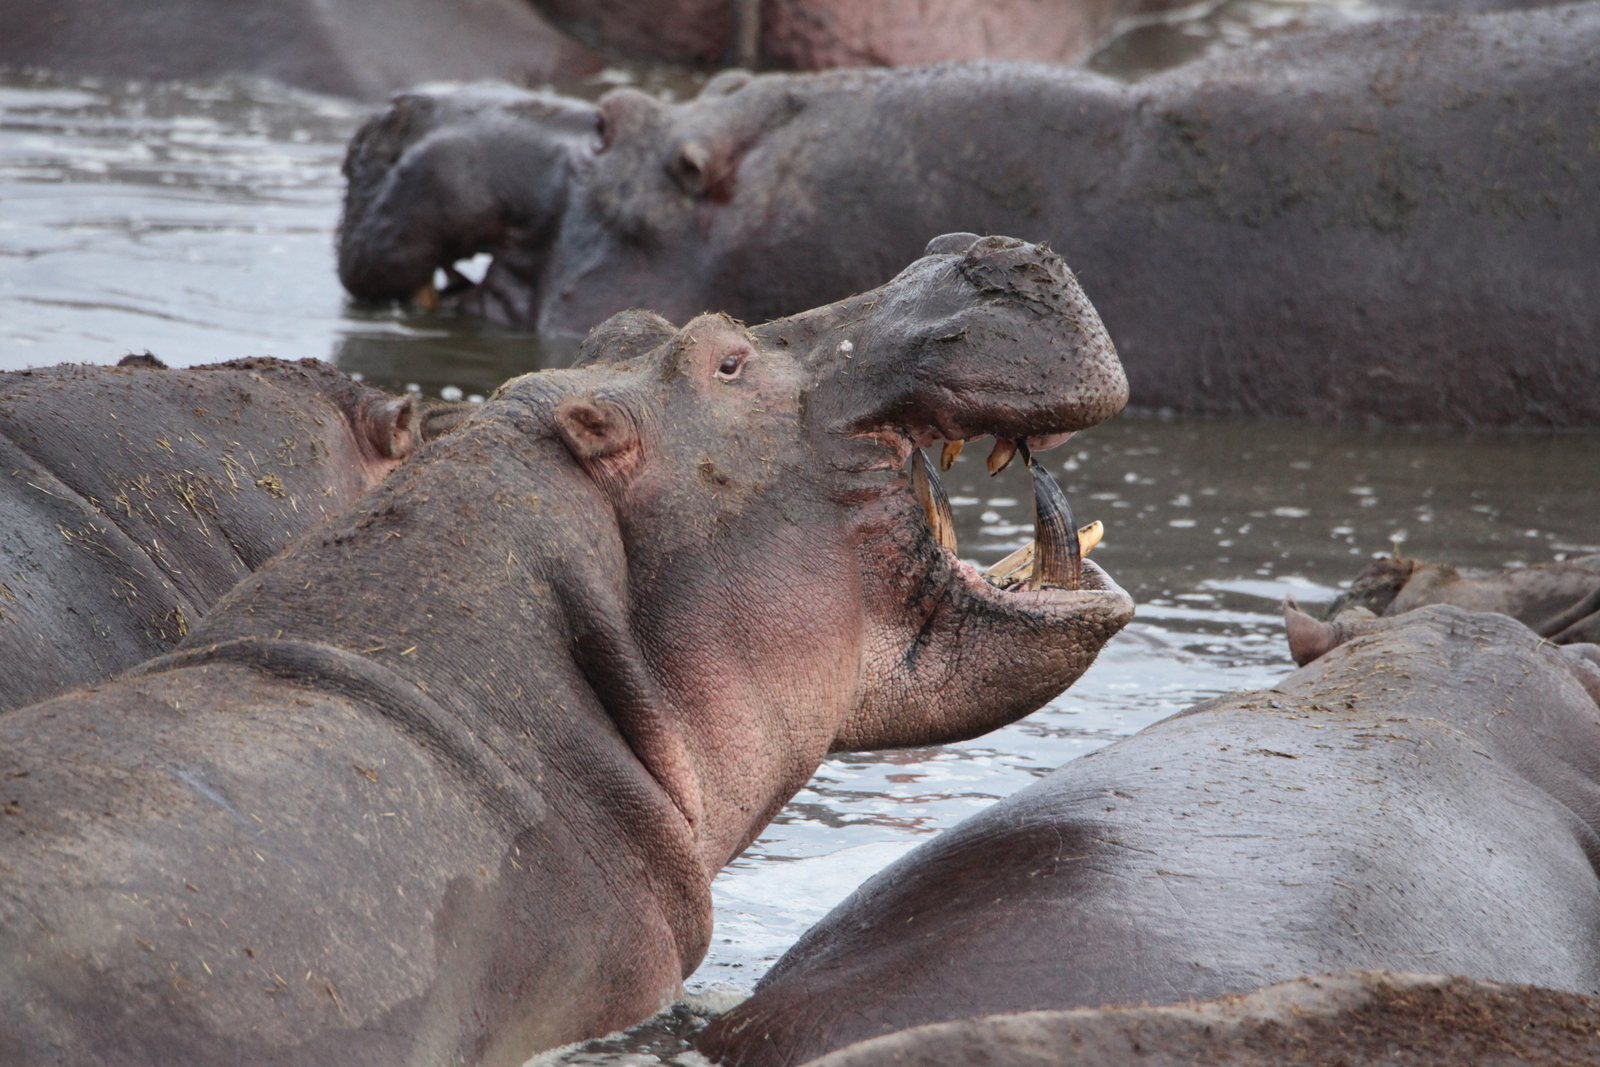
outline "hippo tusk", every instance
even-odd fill
[[[946,441],[941,450],[940,463],[940,471],[949,471],[953,466],[964,445],[964,440]]]
[[[996,475],[1007,467],[1017,453],[1017,442],[1011,439],[997,438],[995,445],[988,458],[986,463],[988,471],[991,476]]]
[[[981,576],[991,583],[1003,589],[1023,582],[1031,569],[1035,555],[1036,542],[1030,542],[982,572]],[[1080,558],[1085,558],[1102,541],[1104,530],[1103,523],[1097,520],[1079,528],[1078,537]]]
[[[416,291],[412,298],[414,303],[423,309],[429,311],[436,311],[440,306],[439,292],[431,279],[429,282]]]
[[[957,551],[957,539],[953,514],[947,494],[931,463],[922,449],[914,449],[912,461],[912,482],[917,497],[922,506],[935,539],[940,545],[953,553]]]
[[[1081,549],[1069,501],[1059,486],[1042,465],[1033,465],[1031,469],[1034,487],[1036,549],[1030,585],[1033,590],[1041,590],[1048,585],[1073,590],[1081,589]]]

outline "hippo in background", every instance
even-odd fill
[[[305,530],[362,495],[422,443],[456,424],[470,405],[397,398],[354,381],[325,363],[256,358],[186,369],[168,369],[147,354],[128,357],[116,368],[72,364],[0,374],[0,711],[46,699],[70,688],[94,683],[173,648],[223,594]]]
[[[492,77],[534,83],[585,75],[602,69],[602,58],[551,25],[525,0],[166,0],[7,0],[1,5],[0,64],[114,78],[197,79],[236,75],[269,78],[302,89],[375,101],[421,82]]]
[[[720,74],[692,102],[668,105],[635,90],[615,90],[596,106],[534,93],[468,116],[440,97],[402,97],[352,142],[339,274],[352,295],[371,300],[409,299],[457,254],[494,253],[481,285],[456,285],[452,306],[545,333],[580,333],[618,309],[641,303],[680,317],[715,308],[755,322],[880,283],[936,232],[1020,232],[1066,251],[1117,341],[1136,405],[1180,411],[1350,421],[1538,426],[1600,426],[1600,235],[1589,103],[1600,91],[1600,2],[1519,12],[1401,19],[1294,35],[1175,69],[1131,85],[1060,66],[991,64],[801,75]],[[491,162],[499,152],[528,160],[519,183],[486,188],[477,172],[513,173]]]
[[[1346,612],[1393,617],[1426,605],[1448,603],[1471,610],[1500,612],[1516,619],[1555,644],[1600,643],[1600,554],[1561,561],[1499,569],[1467,568],[1395,556],[1379,559],[1368,565],[1327,609],[1325,620],[1339,627],[1338,618]],[[1333,628],[1307,625],[1312,619],[1293,609],[1287,614],[1292,655],[1303,665],[1342,641]]]
[[[1239,995],[1311,973],[1375,969],[1448,975],[1597,996],[1600,987],[1600,646],[1554,646],[1507,616],[1436,604],[1393,618],[1352,619],[1342,644],[1265,690],[1213,698],[1081,758],[943,833],[878,873],[799,939],[743,1002],[702,1032],[697,1047],[728,1067],[795,1064],[885,1033],[983,1015],[1124,1005],[1165,1005]],[[1448,1016],[1431,1032],[1449,1040]]]
[[[953,238],[875,292],[752,329],[712,314],[678,328],[647,311],[621,313],[586,339],[575,367],[513,379],[461,424],[239,585],[170,653],[105,684],[0,716],[0,1062],[375,1067],[410,1063],[519,1067],[533,1052],[618,1029],[657,1011],[704,956],[711,935],[711,878],[750,842],[831,751],[936,744],[977,735],[1028,714],[1074,681],[1133,613],[1133,601],[1090,561],[1068,567],[1064,497],[1038,466],[1036,581],[1006,589],[985,580],[942,535],[949,504],[921,447],[979,436],[1045,444],[1109,418],[1125,404],[1127,386],[1106,333],[1060,257],[1019,240]]]

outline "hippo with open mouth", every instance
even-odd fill
[[[183,1065],[519,1065],[533,1052],[614,1030],[657,1011],[702,958],[711,937],[710,879],[744,848],[831,751],[932,744],[973,736],[1024,716],[1073,682],[1132,615],[1132,600],[1080,552],[1058,490],[1038,466],[1039,542],[1027,581],[1003,590],[945,547],[937,475],[918,448],[993,434],[1018,455],[1111,417],[1126,401],[1126,381],[1100,321],[1058,256],[1014,239],[949,238],[878,291],[749,330],[723,316],[699,316],[680,329],[646,311],[620,314],[589,335],[573,368],[515,378],[467,419],[227,595],[174,652],[93,689],[0,715],[0,1061]]]
[[[1435,604],[1394,618],[1352,619],[1335,647],[1270,688],[1212,698],[1070,763],[920,846],[877,874],[801,937],[744,1001],[701,1033],[700,1050],[729,1067],[795,1065],[880,1035],[982,1015],[1164,1005],[1236,997],[1307,974],[1368,969],[1447,975],[1600,996],[1600,646],[1554,646],[1508,616]],[[1408,1027],[1390,1028],[1405,1056],[1359,1054],[1335,1033],[1318,1042],[1316,1014],[1329,1023],[1327,1003],[1278,1019],[1278,1036],[1306,1036],[1304,1057],[1280,1046],[1257,1058],[1248,1032],[1196,1034],[1167,1043],[1158,1018],[1064,1018],[1027,1038],[978,1025],[931,1035],[968,1042],[971,1063],[1410,1063],[1432,1067],[1497,1062],[1579,1063],[1600,1062],[1600,1035],[1591,1024],[1557,1041],[1496,1042],[1496,1031],[1519,1018],[1516,991],[1459,1015],[1425,1012],[1426,996],[1411,995]],[[1600,1002],[1530,994],[1556,1009],[1521,1017],[1551,1027],[1551,1015],[1593,1019]],[[841,1056],[830,1064],[962,1062],[918,1055],[915,1041],[889,1043],[904,1059]],[[1150,1023],[1149,1047],[1095,1056]],[[1356,1015],[1339,1029],[1376,1032],[1382,1020]],[[1204,1020],[1221,1032],[1228,1018]]]
[[[323,362],[254,358],[207,366],[170,370],[148,354],[126,357],[118,367],[73,365],[0,373],[0,710],[41,701],[72,687],[94,683],[173,648],[216,600],[310,526],[359,497],[419,446],[457,422],[468,405],[393,396],[355,381]]]
[[[1600,201],[1591,103],[1600,91],[1600,2],[1539,10],[1407,18],[1301,34],[1178,68],[1131,85],[1070,68],[1002,63],[797,75],[721,74],[691,102],[668,105],[635,90],[616,90],[597,104],[498,87],[402,96],[353,139],[339,251],[341,281],[359,299],[409,299],[446,271],[445,301],[465,310],[550,334],[578,334],[614,312],[639,303],[675,317],[719,309],[751,321],[794,312],[882,282],[935,234],[955,230],[1022,234],[1064,250],[1117,340],[1136,405],[1182,411],[1364,422],[1600,426]],[[474,286],[451,264],[484,251],[495,258]]]

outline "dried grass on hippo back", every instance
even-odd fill
[[[831,750],[934,744],[980,734],[1030,713],[1076,679],[1132,614],[1132,600],[1093,563],[1083,563],[1082,589],[999,590],[937,541],[904,467],[912,450],[940,439],[1049,437],[1086,429],[1124,404],[1126,384],[1104,328],[1057,256],[1017,240],[970,238],[913,264],[880,290],[751,329],[712,314],[678,328],[650,312],[624,312],[589,335],[577,367],[522,377],[222,599],[177,651],[97,688],[0,715],[0,1035],[19,1060],[218,1065],[271,1053],[292,1067],[378,1063],[519,1064],[535,1051],[606,1033],[654,1013],[701,960],[711,936],[710,878],[756,836]]]

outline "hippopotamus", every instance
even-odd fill
[[[970,59],[1011,59],[1069,63],[1082,58],[1122,20],[1159,13],[1182,5],[1175,0],[1029,0],[997,4],[980,0],[720,0],[620,1],[615,0],[536,0],[540,9],[554,22],[610,51],[686,64],[814,70],[845,66],[888,66]]]
[[[65,74],[121,78],[193,79],[237,75],[271,78],[290,86],[380,102],[392,92],[428,81],[496,77],[536,83],[591,74],[602,68],[601,57],[552,25],[524,0],[257,0],[243,4],[230,0],[85,0],[8,0],[5,6],[6,32],[0,35],[0,64],[45,68]]]
[[[1600,94],[1600,2],[1528,11],[1400,18],[1297,35],[1187,65],[1130,85],[1061,66],[998,63],[785,75],[720,74],[691,102],[672,104],[623,88],[594,105],[531,92],[469,114],[447,95],[405,96],[353,140],[339,257],[342,282],[359,299],[408,299],[458,256],[490,251],[496,259],[476,287],[458,278],[445,298],[461,309],[552,334],[577,334],[614,312],[639,303],[678,318],[713,308],[756,322],[878,284],[937,232],[1016,232],[1065,251],[1116,340],[1136,405],[1154,409],[1339,421],[1542,426],[1600,426],[1600,256],[1600,212],[1589,100]]]
[[[1134,610],[1125,591],[1063,543],[1061,490],[1037,464],[1040,567],[1027,584],[1000,589],[958,558],[940,531],[949,507],[922,447],[991,434],[1025,452],[1096,424],[1123,407],[1127,386],[1104,328],[1059,256],[1016,240],[954,238],[876,291],[751,329],[715,314],[676,327],[648,311],[617,315],[585,339],[575,366],[521,377],[225,596],[174,651],[94,688],[0,715],[0,1060],[23,1063],[354,1065],[430,1064],[519,1065],[533,1052],[611,1031],[657,1011],[707,950],[711,883],[832,751],[931,744],[976,735],[1027,714],[1077,678]]]
[[[1468,568],[1396,556],[1375,559],[1327,609],[1326,620],[1334,622],[1348,610],[1392,617],[1428,604],[1447,603],[1477,611],[1493,611],[1509,615],[1556,644],[1600,643],[1600,554],[1532,565],[1494,569]],[[1309,662],[1340,641],[1329,629],[1305,626],[1306,616],[1296,610],[1288,613],[1291,651],[1299,663]]]
[[[148,354],[128,357],[116,368],[72,364],[0,375],[0,710],[38,702],[72,687],[94,683],[172,649],[224,593],[308,527],[362,495],[419,445],[457,422],[467,405],[392,396],[350,379],[324,362],[255,358],[186,369],[168,369]]]
[[[1600,979],[1600,646],[1554,646],[1508,616],[1434,604],[1396,617],[1350,621],[1341,644],[1269,689],[1213,698],[1079,759],[938,836],[873,877],[798,940],[743,1002],[703,1031],[699,1048],[729,1067],[796,1063],[893,1031],[980,1015],[1180,1002],[1239,995],[1304,974],[1374,969],[1449,975],[1597,995]]]
[[[931,1024],[857,1043],[811,1061],[813,1067],[883,1067],[913,1063],[923,1067],[1042,1067],[1069,1062],[1074,1067],[1193,1067],[1197,1064],[1225,1064],[1229,1067],[1269,1067],[1305,1063],[1374,1067],[1401,1062],[1418,1067],[1501,1064],[1523,1067],[1567,1067],[1600,1057],[1600,999],[1568,992],[1443,976],[1367,971],[1298,978],[1246,996],[1172,1006],[1027,1012]]]

